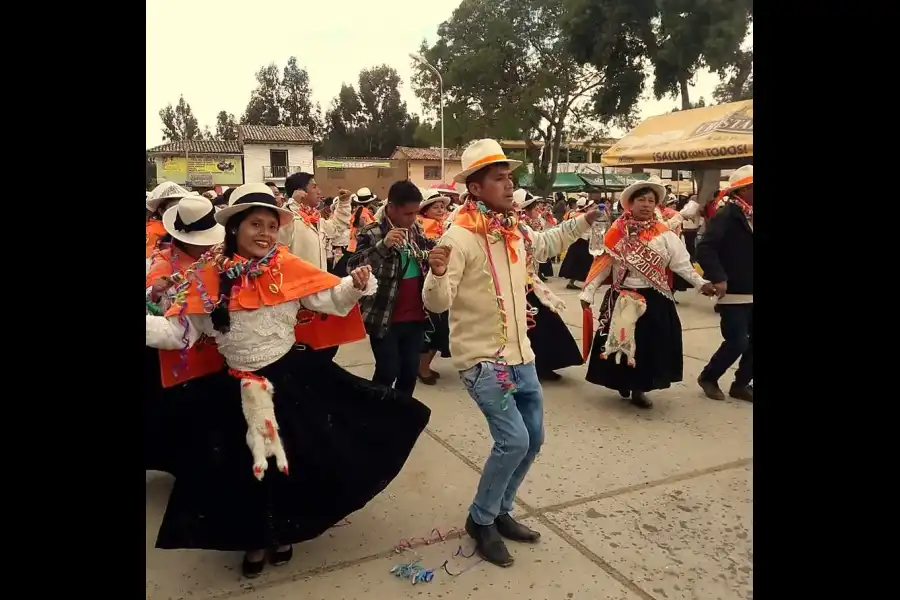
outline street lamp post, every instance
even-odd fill
[[[444,117],[444,107],[443,86],[442,77],[439,71],[424,58],[421,54],[415,53],[410,53],[410,57],[417,62],[429,69],[436,74],[439,80],[440,117],[441,125],[441,183],[445,183],[445,164]]]

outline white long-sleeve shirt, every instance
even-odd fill
[[[655,237],[648,243],[649,247],[656,251],[666,261],[666,267],[683,278],[697,289],[709,282],[700,276],[691,263],[690,256],[682,240],[672,231],[668,230]],[[610,274],[612,262],[599,275],[590,281],[585,283],[580,299],[592,304],[597,290]],[[633,289],[647,288],[651,287],[643,278],[629,268],[621,287]]]
[[[203,335],[214,337],[219,350],[230,368],[243,371],[254,371],[274,362],[286,354],[296,342],[294,329],[301,307],[312,311],[340,316],[347,316],[360,297],[374,294],[377,289],[377,280],[370,276],[365,290],[356,290],[350,277],[344,277],[337,286],[299,299],[272,306],[262,306],[256,310],[234,311],[230,313],[230,330],[225,334],[214,329],[209,314],[188,315],[187,342],[189,348]],[[163,350],[178,350],[184,347],[185,329],[177,317],[148,316],[146,318],[146,345]]]
[[[278,241],[290,247],[290,252],[322,270],[327,270],[327,263],[326,240],[335,240],[350,230],[350,197],[342,199],[338,198],[334,202],[333,214],[327,219],[320,219],[317,226],[309,225],[299,216],[295,217],[292,223],[282,228],[278,235]]]

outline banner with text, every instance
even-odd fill
[[[670,163],[694,163],[741,158],[753,156],[753,100],[743,101],[671,113],[650,118],[646,120],[620,140],[601,156],[601,164],[605,166],[621,166],[625,165],[646,166]]]
[[[241,185],[243,181],[242,157],[238,155],[190,155],[186,156],[172,156],[156,157],[158,181],[171,181],[182,185],[193,183],[209,187],[213,185]]]

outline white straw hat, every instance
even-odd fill
[[[648,180],[635,182],[624,189],[619,198],[619,202],[624,210],[630,210],[630,199],[635,192],[643,188],[649,188],[653,190],[657,198],[657,203],[663,202],[666,196],[666,192],[664,187],[658,178],[651,177]]]
[[[419,208],[419,212],[423,212],[428,206],[437,202],[442,202],[445,204],[445,208],[451,202],[451,198],[445,196],[436,190],[430,190],[438,193],[431,194],[421,202]]]
[[[377,195],[373,194],[368,187],[363,187],[358,190],[351,198],[351,200],[360,204],[365,204],[377,199]]]
[[[542,198],[533,195],[523,188],[519,188],[513,192],[513,204],[516,209],[523,210]]]
[[[753,165],[745,165],[733,171],[729,177],[728,186],[722,193],[723,195],[733,191],[753,184]]]
[[[461,158],[463,170],[454,177],[454,182],[465,183],[468,176],[492,164],[507,163],[512,171],[522,165],[522,161],[512,160],[506,157],[502,148],[498,142],[492,139],[483,139],[472,142],[464,151]]]
[[[222,242],[225,237],[225,228],[216,222],[215,216],[216,212],[211,202],[203,196],[187,196],[178,201],[177,205],[170,207],[164,214],[162,220],[165,230],[175,239],[185,243],[200,246],[211,246]]]
[[[183,197],[193,195],[193,194],[183,187],[173,182],[163,182],[156,186],[146,201],[146,209],[156,212],[160,205],[165,201],[173,199],[179,199]]]
[[[278,212],[281,226],[285,226],[293,222],[294,215],[291,211],[278,207],[275,197],[271,189],[263,183],[248,183],[235,188],[229,199],[229,206],[215,213],[215,220],[224,226],[230,217],[241,212],[257,207],[271,208]]]

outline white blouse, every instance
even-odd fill
[[[690,256],[682,240],[670,229],[653,238],[647,245],[655,251],[666,261],[667,268],[684,278],[695,288],[699,288],[709,282],[700,276],[691,263]],[[597,289],[611,272],[611,264],[593,280],[585,284],[580,299],[592,303]],[[622,286],[626,288],[634,289],[651,287],[644,279],[629,269]]]
[[[377,289],[377,282],[373,275],[369,277],[366,289],[362,291],[353,287],[352,280],[348,275],[337,286],[300,299],[273,306],[263,306],[256,310],[234,311],[230,313],[230,331],[224,334],[214,329],[209,314],[188,315],[187,341],[190,348],[203,334],[215,338],[219,351],[231,368],[243,371],[255,371],[276,361],[286,354],[296,342],[294,329],[299,311],[303,308],[322,313],[343,316],[349,313],[361,297],[374,294]],[[174,350],[182,349],[185,330],[177,317],[148,316],[146,318],[146,345],[157,349]]]

